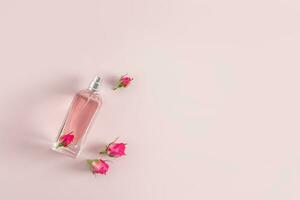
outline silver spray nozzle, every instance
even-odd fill
[[[91,82],[89,86],[89,90],[94,91],[98,91],[100,85],[102,81],[102,79],[98,76],[96,76],[92,82]]]

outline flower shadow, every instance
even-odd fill
[[[120,77],[115,75],[110,75],[106,77],[105,78],[105,83],[109,85],[110,88],[111,86],[112,90],[116,85]]]

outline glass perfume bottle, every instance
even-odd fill
[[[83,147],[86,140],[88,131],[94,119],[97,112],[100,108],[102,104],[102,100],[98,92],[99,87],[101,82],[101,78],[97,76],[90,84],[89,88],[84,90],[79,91],[74,97],[66,117],[57,137],[56,141],[53,146],[53,150],[63,153],[74,158],[76,158],[80,153]]]

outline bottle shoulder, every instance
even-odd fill
[[[80,90],[78,93],[77,91],[77,95],[81,96],[85,98],[90,98],[94,100],[95,101],[103,103],[102,102],[102,98],[100,94],[96,92],[94,92],[88,89],[82,89],[84,90]]]

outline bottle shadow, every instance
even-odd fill
[[[77,172],[89,173],[88,167],[85,158],[92,159],[96,159],[100,157],[99,151],[104,151],[106,147],[104,143],[93,143],[88,145],[81,156],[75,160],[52,150],[51,146],[54,141],[56,134],[49,134],[48,128],[53,126],[52,124],[45,127],[43,123],[49,119],[51,122],[51,117],[49,117],[49,113],[53,113],[53,108],[61,109],[59,105],[54,104],[58,99],[64,96],[72,97],[78,90],[79,77],[71,77],[68,79],[63,79],[53,80],[51,84],[45,83],[40,83],[39,87],[32,88],[28,92],[17,94],[9,103],[16,105],[15,110],[17,110],[6,117],[4,129],[7,133],[4,138],[5,140],[6,156],[2,159],[11,159],[20,160],[23,162],[41,162],[48,164],[55,162],[58,168],[69,173],[76,171]],[[112,78],[107,80],[113,85],[116,81],[116,77],[110,77]],[[45,111],[45,105],[49,106],[52,111]],[[45,115],[41,120],[40,116],[41,113]],[[56,130],[60,130],[58,126]]]
[[[13,113],[8,107],[4,112],[10,113],[5,119],[3,128],[6,133],[4,139],[5,140],[6,156],[18,159],[26,158],[28,160],[37,162],[40,161],[46,161],[56,156],[54,151],[51,150],[51,143],[53,140],[42,125],[46,120],[48,112],[44,112],[45,104],[49,103],[58,96],[67,95],[71,95],[76,89],[79,81],[78,77],[71,77],[68,79],[57,79],[52,81],[51,84],[44,82],[39,83],[39,87],[30,88],[26,93],[17,93],[13,98],[8,100],[7,104],[15,105]],[[45,113],[46,116],[41,119],[37,113]]]

